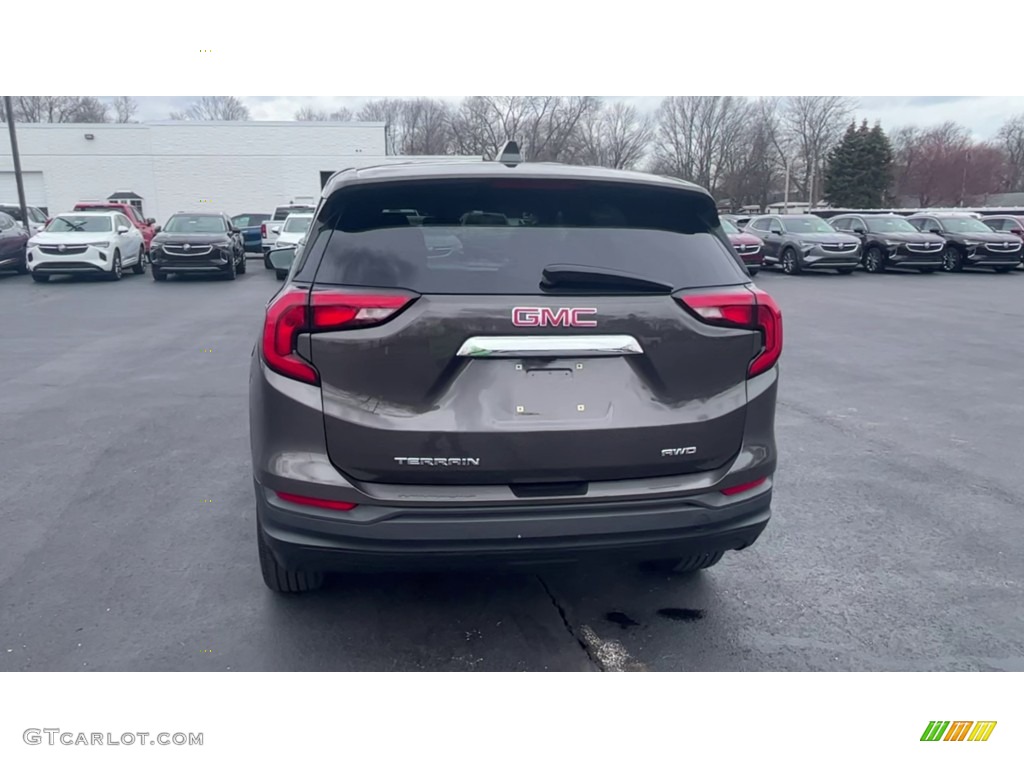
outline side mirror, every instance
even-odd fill
[[[156,224],[156,220],[152,218],[148,218],[145,222],[148,226],[152,226]]]
[[[162,230],[162,226],[157,225],[153,227],[155,235],[156,234],[157,234]]]
[[[268,259],[273,267],[279,274],[290,270],[296,255],[296,246],[287,246],[287,247],[271,249],[268,254]]]
[[[238,227],[232,226],[230,230],[232,234],[239,234],[242,232],[241,231]]]
[[[865,229],[862,227],[854,227],[852,231],[856,234],[861,235],[865,234]]]
[[[279,234],[280,232],[280,228],[279,226],[275,226],[270,230],[275,234]]]
[[[941,235],[941,229],[937,228],[931,228],[930,227],[929,232],[937,235]]]
[[[129,227],[123,226],[119,226],[117,229],[117,233],[122,235],[126,234],[130,231]]]
[[[774,228],[771,230],[771,234],[781,236],[783,233],[781,229]]]

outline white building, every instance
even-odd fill
[[[266,213],[296,197],[317,196],[329,175],[344,168],[439,158],[387,156],[384,123],[167,121],[135,124],[17,124],[17,135],[27,204],[43,208],[52,214],[67,210],[81,200],[105,200],[128,190],[142,199],[143,214],[162,223],[175,211],[208,209],[233,215],[241,213]],[[17,192],[10,146],[6,140],[0,140],[0,202],[17,202]],[[482,158],[442,158],[446,160]]]

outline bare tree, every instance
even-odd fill
[[[999,130],[996,138],[1006,155],[1006,185],[1009,191],[1024,191],[1024,112],[1008,120]]]
[[[657,130],[654,142],[654,160],[651,170],[693,181],[714,192],[719,185],[730,162],[730,154],[737,151],[749,109],[747,101],[739,97],[725,96],[677,96],[664,99],[657,113]]]
[[[105,122],[109,119],[107,114],[108,108],[98,98],[89,96],[17,96],[12,99],[16,122],[35,123],[88,123]]]
[[[171,120],[220,121],[243,121],[251,119],[248,107],[236,96],[204,96],[181,112],[172,112],[170,116]]]
[[[401,142],[395,147],[400,155],[440,155],[449,152],[451,148],[451,107],[444,101],[426,98],[418,98],[404,102],[399,113],[401,132]]]
[[[800,195],[806,197],[811,193],[812,179],[814,190],[821,191],[824,167],[829,151],[837,144],[853,116],[856,103],[852,98],[837,96],[795,96],[786,99],[781,112],[783,132],[780,137],[779,146],[789,160],[793,174],[793,180]]]
[[[119,96],[114,99],[113,106],[115,117],[117,123],[125,123],[134,122],[132,119],[138,110],[138,104],[134,98],[127,96]]]
[[[349,122],[353,120],[353,114],[351,110],[345,107],[341,107],[331,112],[316,109],[310,106],[306,106],[298,110],[293,118],[297,121]]]
[[[653,121],[650,115],[643,114],[635,107],[621,101],[587,112],[581,123],[580,136],[582,145],[579,160],[585,164],[624,169],[633,169],[646,157],[653,134]]]
[[[783,194],[784,172],[782,157],[779,150],[780,119],[779,114],[779,99],[771,97],[762,97],[748,105],[742,127],[732,145],[723,156],[723,177],[720,194],[730,200],[734,208],[749,205],[757,205],[763,211],[778,195]]]

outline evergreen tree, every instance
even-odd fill
[[[836,207],[857,208],[878,208],[885,205],[892,178],[893,154],[891,146],[879,124],[869,129],[866,119],[859,127],[854,124],[849,126],[842,140],[830,153],[825,175],[825,191],[830,204]]]

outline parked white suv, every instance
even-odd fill
[[[142,234],[123,214],[110,211],[96,212],[72,212],[55,216],[42,232],[33,236],[28,242],[27,266],[35,282],[47,282],[52,275],[71,274],[100,274],[111,280],[120,280],[124,268],[131,267],[135,274],[145,273],[145,246]]]
[[[263,222],[261,226],[261,244],[263,253],[265,257],[265,265],[270,268],[266,255],[275,245],[286,219],[293,214],[303,214],[312,215],[315,211],[315,205],[304,203],[293,202],[287,205],[277,207],[271,220]]]
[[[280,230],[273,248],[280,248],[288,246],[296,246],[297,254],[300,245],[304,240],[313,220],[313,213],[301,213],[297,214],[290,214],[280,226]],[[264,259],[266,269],[274,269],[267,255]],[[283,276],[278,272],[278,277],[283,280]]]

